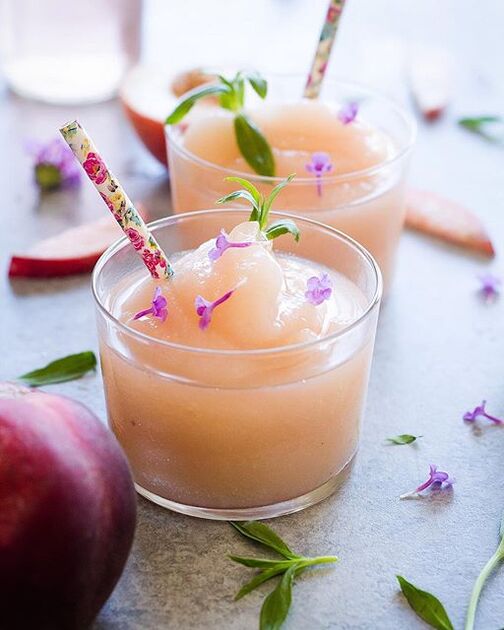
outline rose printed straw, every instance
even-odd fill
[[[319,41],[305,88],[304,97],[313,99],[318,97],[329,59],[336,33],[344,6],[346,0],[330,0],[329,6],[321,33]]]
[[[60,128],[60,132],[84,170],[135,249],[142,259],[154,279],[167,278],[173,275],[174,271],[167,258],[145,224],[143,220],[122,187],[103,161],[90,137],[77,121],[72,121]]]

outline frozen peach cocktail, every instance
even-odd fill
[[[153,281],[125,239],[111,248],[98,263],[94,275],[94,293],[97,303],[100,347],[109,423],[129,458],[138,491],[160,505],[189,514],[213,518],[261,518],[295,511],[327,497],[336,487],[338,474],[348,465],[357,448],[381,292],[380,273],[371,256],[351,239],[333,229],[312,221],[277,213],[268,225],[268,203],[250,188],[240,194],[251,199],[255,207],[249,218],[246,209],[220,209],[174,216],[152,224],[151,230],[165,252],[172,252],[173,278],[162,281]]]
[[[235,87],[236,95],[217,92],[223,107],[205,107],[186,119],[184,106],[168,118],[167,130],[173,205],[176,213],[212,207],[214,199],[230,190],[223,180],[224,175],[248,176],[261,191],[268,193],[277,182],[291,172],[297,172],[296,179],[279,201],[278,208],[321,221],[350,235],[366,247],[380,264],[386,287],[392,276],[395,255],[405,213],[405,174],[414,134],[414,126],[409,116],[390,100],[360,86],[326,80],[319,100],[301,99],[303,84],[302,77],[274,77],[270,82],[268,94],[263,102],[249,86],[245,104],[241,88]],[[260,83],[258,92],[265,97],[265,83]],[[225,83],[213,87],[226,89]]]

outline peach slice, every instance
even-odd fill
[[[8,275],[12,277],[58,277],[91,272],[100,255],[115,241],[121,237],[122,233],[121,229],[112,216],[105,216],[101,219],[68,229],[52,237],[42,240],[24,253],[16,254],[11,257]],[[145,219],[145,212],[141,211],[142,215]]]
[[[140,139],[151,154],[160,162],[167,165],[166,145],[164,131],[164,121],[175,105],[179,97],[186,92],[203,83],[212,81],[215,77],[214,73],[200,69],[192,69],[177,75],[168,73],[158,68],[144,65],[138,65],[129,72],[123,84],[119,95],[122,106],[125,113]]]
[[[474,251],[488,257],[493,257],[495,253],[493,245],[487,232],[479,218],[472,212],[460,204],[435,193],[414,189],[410,189],[407,194],[407,201],[406,226],[412,229],[423,232],[448,242]]]

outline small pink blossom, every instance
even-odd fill
[[[80,167],[72,152],[66,144],[59,139],[55,139],[45,144],[34,140],[26,142],[26,150],[34,157],[34,167],[35,181],[41,190],[55,190],[61,187],[74,187],[80,183]]]
[[[167,299],[162,295],[161,288],[157,287],[155,290],[153,299],[152,300],[151,307],[140,311],[134,315],[133,319],[136,320],[141,318],[150,314],[159,319],[163,322],[166,320],[168,313],[167,304]]]
[[[311,157],[311,161],[304,166],[307,172],[314,174],[317,179],[317,192],[320,197],[322,194],[322,176],[327,173],[331,172],[333,167],[328,153],[322,152],[314,152]]]
[[[213,302],[208,301],[200,295],[196,296],[195,302],[196,314],[200,317],[199,326],[201,330],[206,330],[211,322],[213,310],[218,306],[228,300],[234,292],[234,289],[227,292],[222,296]]]
[[[220,234],[215,241],[215,247],[210,250],[208,255],[210,260],[214,261],[220,258],[224,254],[227,249],[234,248],[241,248],[248,247],[254,243],[250,242],[233,242],[229,241],[229,236],[224,229],[221,229]]]
[[[332,282],[330,276],[326,273],[322,273],[320,277],[314,276],[310,277],[307,282],[307,289],[305,293],[306,299],[312,304],[316,306],[321,304],[325,301],[329,299],[332,293]]]
[[[421,484],[414,490],[400,496],[400,499],[403,499],[413,497],[425,490],[431,487],[434,487],[438,489],[446,489],[451,487],[455,480],[451,478],[448,473],[442,471],[438,471],[437,466],[431,464],[430,469],[429,476],[427,480]]]
[[[138,231],[133,228],[126,228],[125,232],[133,246],[135,250],[139,251],[144,247],[145,243],[144,238],[140,235]]]
[[[482,405],[477,406],[471,411],[467,411],[463,416],[463,420],[467,422],[474,422],[481,418],[485,418],[491,421],[496,424],[504,424],[504,419],[499,418],[495,416],[491,415],[486,412],[486,402],[484,399],[481,404]]]
[[[358,113],[359,107],[357,102],[349,102],[344,105],[341,109],[338,114],[338,118],[342,124],[346,125],[352,123],[356,118]]]
[[[500,291],[500,287],[502,282],[500,278],[490,273],[486,273],[478,276],[481,283],[480,292],[485,301],[490,302],[494,301],[498,298]]]
[[[83,163],[83,167],[87,174],[89,178],[97,184],[102,184],[106,180],[108,172],[105,165],[99,156],[93,152],[89,152],[86,159]]]

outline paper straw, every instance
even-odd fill
[[[105,163],[88,134],[77,121],[72,121],[60,128],[60,132],[88,176],[118,223],[145,264],[154,279],[169,278],[174,272],[170,263],[122,187]]]
[[[319,94],[326,70],[340,19],[344,8],[345,0],[330,0],[328,9],[312,65],[305,88],[304,97],[309,98],[317,98]]]

